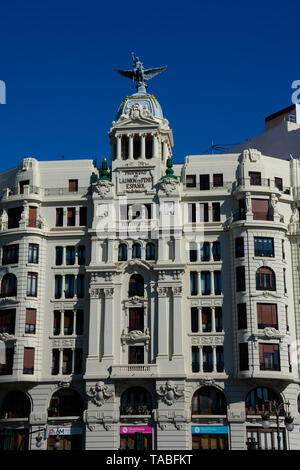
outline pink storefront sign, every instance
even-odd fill
[[[120,429],[120,434],[133,434],[137,432],[139,432],[145,434],[152,434],[152,427],[144,426],[121,426]]]

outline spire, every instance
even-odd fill
[[[146,89],[148,86],[146,83],[147,80],[149,80],[167,68],[167,66],[157,67],[159,68],[146,69],[143,67],[143,63],[139,60],[139,57],[135,57],[133,52],[132,54],[133,64],[133,70],[123,70],[115,69],[118,73],[137,82],[136,89],[137,89],[137,93],[146,94]]]
[[[174,175],[173,164],[172,158],[170,155],[167,160],[167,168],[165,172],[166,174],[160,179],[171,178],[176,179],[177,181],[177,176]]]
[[[100,173],[100,178],[97,179],[97,181],[103,180],[110,181],[111,183],[111,178],[109,178],[108,173],[108,165],[107,160],[105,157],[102,162]]]

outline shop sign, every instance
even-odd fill
[[[137,432],[139,432],[145,434],[152,434],[152,427],[146,426],[121,426],[120,429],[120,434],[133,434]]]
[[[228,426],[192,426],[192,434],[228,434]]]
[[[48,438],[50,436],[71,435],[82,435],[83,433],[83,431],[81,427],[57,427],[47,426],[46,429],[46,438]]]

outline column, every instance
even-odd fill
[[[133,160],[133,138],[134,134],[129,134],[127,135],[129,139],[129,160]]]
[[[158,137],[157,133],[152,133],[153,140],[152,141],[153,158],[157,158],[158,156]]]
[[[203,348],[201,345],[199,348],[199,366],[200,364],[199,372],[203,372]]]
[[[116,136],[117,143],[117,147],[116,156],[117,160],[121,160],[121,147],[122,135],[120,134]]]
[[[166,260],[165,240],[161,237],[163,236],[162,234],[158,240],[158,257],[160,261]]]
[[[202,308],[201,306],[198,310],[198,320],[199,328],[199,332],[202,333]]]
[[[60,335],[64,335],[64,310],[60,310]]]
[[[183,352],[183,333],[182,335],[183,330],[182,311],[183,313],[182,304],[182,286],[172,287],[173,299],[173,350],[172,361],[176,360],[176,369],[179,373],[179,369],[184,370],[185,368]]]
[[[114,288],[110,287],[103,289],[104,295],[104,337],[103,361],[108,358],[111,364],[113,357],[114,324],[113,305],[113,300]]]
[[[215,307],[211,307],[212,323],[212,332],[215,332],[216,331],[215,318]]]
[[[169,323],[168,319],[167,296],[169,287],[157,287],[158,301],[158,326],[157,330],[158,338],[158,351],[157,358],[160,359],[169,360],[168,353],[169,344],[168,337]]]
[[[99,367],[99,360],[100,330],[100,293],[100,289],[96,287],[90,287],[90,304],[89,327],[88,354],[86,366],[86,374],[97,374]]]
[[[141,139],[141,158],[144,159],[146,158],[145,151],[145,140],[146,134],[144,133],[140,133],[139,135]]]
[[[211,294],[215,295],[213,294],[215,294],[214,283],[214,272],[212,272],[214,271],[210,272],[211,288]]]
[[[63,359],[62,361],[63,349],[61,348],[59,348],[59,356],[58,367],[59,375],[62,375],[63,371]]]
[[[77,318],[77,311],[75,308],[73,311],[73,335],[77,334],[76,333],[76,328],[77,324],[76,326]]]
[[[213,372],[216,372],[217,368],[216,367],[216,347],[214,346],[212,346],[213,360]]]
[[[168,145],[166,141],[164,141],[163,144],[163,156],[165,160],[167,159],[169,155],[167,154],[169,154],[168,149]]]
[[[107,240],[107,262],[110,263],[114,263],[114,240],[109,238]]]

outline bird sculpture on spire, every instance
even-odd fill
[[[143,67],[143,63],[139,59],[139,57],[135,57],[133,52],[132,54],[133,66],[133,70],[123,70],[115,69],[121,75],[129,78],[132,80],[137,82],[136,88],[138,93],[146,93],[146,89],[148,86],[146,83],[147,80],[149,80],[167,68],[167,66],[164,66],[156,68],[146,69]]]

